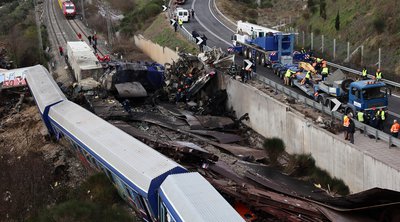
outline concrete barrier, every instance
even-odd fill
[[[136,35],[138,36],[134,36],[135,44],[136,46],[146,54],[153,60],[160,64],[171,63],[178,60],[180,58],[179,57],[178,53],[166,47],[161,46],[155,43],[154,43],[150,40],[145,39],[142,35]]]
[[[367,151],[348,142],[343,140],[343,138],[319,127],[301,113],[291,108],[287,105],[273,98],[251,86],[232,79],[228,76],[220,76],[219,83],[219,87],[227,90],[228,98],[228,106],[235,110],[237,117],[249,112],[250,120],[246,122],[247,125],[265,137],[277,137],[282,138],[285,142],[287,152],[293,154],[311,154],[315,160],[317,166],[327,171],[334,177],[342,179],[349,187],[352,192],[357,192],[376,187],[385,188],[400,191],[400,177],[399,166],[393,166],[386,164]]]

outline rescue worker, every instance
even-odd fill
[[[82,41],[82,37],[81,33],[78,33],[77,36],[80,41]]]
[[[173,26],[174,27],[174,31],[177,32],[177,30],[178,24],[175,20]]]
[[[396,120],[397,119],[393,120],[393,125],[391,126],[391,130],[390,130],[393,137],[397,138],[398,136],[398,135],[400,128],[400,124],[396,122],[398,121]]]
[[[325,81],[328,76],[329,72],[328,66],[327,68],[326,65],[322,68],[321,74],[322,76],[322,80]]]
[[[369,77],[366,76],[368,75],[366,67],[364,67],[362,71],[362,79],[365,80]]]
[[[350,124],[350,117],[349,119],[348,115],[345,115],[343,119],[343,126],[345,130],[344,131],[344,136],[345,140],[348,140],[349,137],[348,132],[349,132],[348,128]]]
[[[194,13],[195,15],[194,9],[191,9],[191,15],[194,20]]]
[[[287,70],[284,77],[284,85],[290,85],[290,79],[293,73],[294,74],[295,72],[289,69],[287,69]]]
[[[358,111],[357,116],[357,120],[362,123],[364,123],[364,112]],[[363,131],[364,130],[360,129],[360,133],[363,133]]]
[[[382,71],[381,73],[380,69],[377,69],[376,73],[375,74],[375,80],[377,81],[381,81],[382,77]]]
[[[181,20],[180,18],[178,21],[179,26],[182,28],[183,22],[182,18]]]
[[[381,108],[376,112],[376,116],[378,120],[378,128],[379,130],[383,130],[384,122],[386,118],[386,112]]]
[[[312,86],[312,84],[310,80],[311,78],[312,80],[311,72],[309,71],[308,70],[305,76],[305,82],[304,83],[308,85]]]
[[[59,46],[59,50],[60,56],[63,56],[63,47],[61,46]]]
[[[348,115],[349,125],[347,129],[348,129],[348,139],[350,142],[350,143],[354,144],[354,138],[355,128],[355,124],[353,120],[352,119],[353,116],[352,113],[349,113]]]
[[[92,45],[92,36],[89,35],[87,38],[88,38],[89,44],[90,45]]]

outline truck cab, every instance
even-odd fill
[[[363,80],[361,81],[357,81],[351,83],[349,88],[347,108],[346,113],[351,111],[355,114],[355,111],[364,111],[364,110],[368,112],[370,110],[383,108],[384,109],[388,106],[388,101],[387,88],[384,82],[376,82],[372,80]]]

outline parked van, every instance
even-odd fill
[[[182,19],[183,22],[189,22],[190,19],[189,10],[182,8],[177,8],[175,11],[175,15],[177,19],[177,20]]]

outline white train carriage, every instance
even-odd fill
[[[26,69],[27,74],[26,75],[26,79],[31,92],[35,100],[43,120],[50,133],[53,133],[51,129],[52,129],[48,120],[48,116],[49,110],[51,106],[67,99],[54,80],[50,73],[41,65],[35,65],[37,66],[30,67]]]
[[[110,179],[116,186],[121,194],[134,208],[139,209],[142,217],[148,221],[156,221],[158,213],[157,192],[159,187],[163,181],[168,175],[187,172],[186,169],[134,138],[83,108],[69,101],[65,101],[51,107],[49,114],[50,121],[58,138],[62,135],[67,137],[77,151],[81,152],[91,165],[96,168],[105,172]]]
[[[167,222],[244,222],[244,220],[235,210],[218,192],[209,182],[198,173],[185,173],[183,174],[171,175],[164,181],[159,190],[159,197],[160,221]]]

